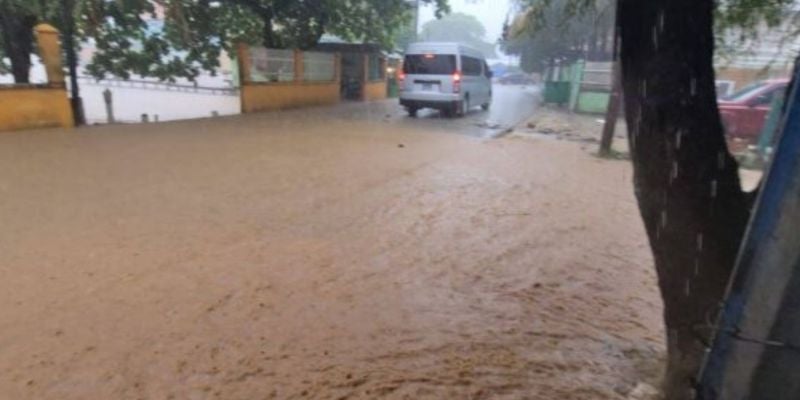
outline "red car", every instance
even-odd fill
[[[755,82],[730,95],[722,97],[718,101],[721,118],[727,134],[731,137],[746,139],[755,141],[758,137],[766,120],[773,101],[776,95],[783,95],[788,85],[788,79],[775,79]]]

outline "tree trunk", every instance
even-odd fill
[[[3,49],[7,57],[9,57],[11,64],[11,70],[15,83],[29,83],[29,76],[31,65],[31,55],[33,51],[33,43],[34,37],[33,28],[36,22],[36,17],[14,14],[11,9],[0,7],[0,34],[3,40]]]
[[[85,125],[85,117],[78,82],[78,59],[75,47],[75,20],[74,18],[75,4],[74,0],[62,0],[61,6],[63,27],[64,27],[62,38],[63,46],[65,50],[70,79],[70,101],[73,114],[73,119],[76,126],[80,126]]]
[[[621,81],[619,61],[613,61],[612,64],[611,80],[612,78],[611,90],[608,107],[606,111],[605,119],[601,139],[599,151],[599,156],[603,157],[607,157],[611,155],[614,136],[622,102]]]
[[[592,35],[588,38],[589,42],[588,54],[587,61],[598,61],[598,29],[597,21],[594,21],[593,26]]]
[[[634,184],[640,210],[653,252],[663,301],[668,349],[668,363],[664,386],[667,400],[690,399],[694,382],[710,335],[710,326],[723,296],[749,216],[749,204],[740,186],[737,164],[727,150],[716,102],[713,63],[713,0],[620,0],[621,55],[624,99],[634,173]]]
[[[274,17],[274,13],[268,10],[261,14],[261,18],[263,22],[263,45],[268,48],[279,48],[280,46],[274,31],[273,23]]]
[[[599,156],[603,157],[607,157],[611,155],[614,135],[621,110],[622,100],[622,81],[621,64],[619,58],[620,46],[620,34],[618,22],[621,19],[619,13],[621,9],[616,6],[613,28],[613,40],[611,82],[611,91],[609,101],[606,112],[605,120],[600,143]],[[605,27],[603,37],[608,36]],[[605,48],[605,42],[602,47]]]
[[[611,57],[608,56],[613,52],[609,50],[608,42],[608,38],[612,33],[614,31],[607,26],[603,26],[600,36],[600,53],[601,61],[607,61],[613,58]]]

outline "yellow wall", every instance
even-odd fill
[[[242,112],[246,113],[302,107],[306,106],[335,104],[339,102],[340,92],[339,82],[330,82],[320,83],[302,82],[290,83],[250,84],[243,84],[241,91]]]
[[[364,101],[370,101],[386,99],[388,96],[387,89],[387,85],[386,81],[382,80],[380,81],[366,82],[364,89]]]
[[[62,84],[65,82],[63,69],[61,63],[61,48],[59,40],[59,31],[52,26],[47,24],[38,24],[35,29],[39,54],[45,66],[47,76],[49,84]]]
[[[73,119],[65,88],[55,88],[15,85],[17,86],[0,86],[0,131],[54,127],[73,127]]]

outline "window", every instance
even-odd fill
[[[327,82],[335,80],[335,57],[333,53],[311,52],[303,52],[303,73],[304,71],[303,77],[305,81]]]
[[[482,64],[481,60],[472,57],[462,56],[462,71],[464,75],[473,76],[480,76],[482,73]]]
[[[376,54],[370,54],[368,61],[368,80],[373,81],[383,80],[385,76],[385,71],[383,67],[382,59],[383,58]]]
[[[403,72],[407,74],[451,75],[456,72],[456,59],[455,55],[441,55],[428,54],[424,55],[406,55],[403,67]]]
[[[254,82],[282,82],[294,80],[294,50],[284,50],[260,48],[250,48],[252,62],[250,79]]]
[[[738,91],[730,95],[722,97],[722,100],[731,101],[740,101],[746,98],[754,92],[760,89],[767,84],[759,81],[746,86]]]
[[[785,92],[786,86],[778,86],[764,92],[758,95],[753,101],[752,105],[771,105],[774,100],[776,95],[781,96]]]
[[[730,80],[716,80],[715,83],[716,88],[716,92],[719,97],[723,97],[728,96],[732,94],[735,86],[735,82]]]

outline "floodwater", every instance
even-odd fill
[[[400,107],[396,99],[387,101],[368,103],[350,103],[337,108],[334,116],[348,120],[371,121],[380,121],[417,130],[442,130],[453,133],[483,138],[489,138],[506,134],[508,130],[523,122],[536,109],[540,99],[541,89],[536,86],[497,85],[493,86],[493,98],[489,111],[482,111],[479,107],[475,107],[468,111],[464,117],[458,118],[450,118],[436,110],[428,109],[419,110],[418,118],[410,118],[404,110]]]
[[[397,107],[381,103],[161,124],[95,127],[76,131],[37,131],[0,134],[0,398],[21,399],[622,399],[640,381],[653,379],[663,350],[660,308],[650,256],[632,193],[630,166],[625,162],[597,160],[574,143],[463,133],[467,120],[445,120],[432,115],[417,119],[400,116]],[[479,121],[489,113],[476,112],[469,117]]]

